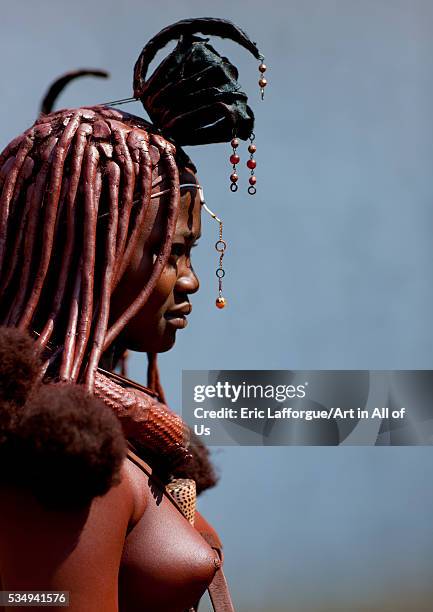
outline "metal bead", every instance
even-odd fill
[[[259,70],[262,74],[263,73],[267,70],[267,66],[263,63],[262,62],[259,66]]]
[[[223,309],[226,305],[226,301],[224,297],[218,297],[216,300],[216,307],[220,309]]]
[[[253,176],[250,176],[249,181],[250,185],[255,185],[257,181],[257,179],[255,175],[251,175]]]
[[[262,88],[266,87],[267,83],[267,80],[263,77],[261,78],[260,78],[258,82],[260,87]]]
[[[248,151],[252,154],[256,152],[257,148],[256,145],[252,144],[251,143],[248,147]]]
[[[230,177],[230,179],[232,183],[236,183],[237,182],[239,178],[238,174],[234,173],[232,173]]]
[[[237,148],[239,145],[239,140],[237,138],[233,138],[231,141],[231,145],[233,148]]]

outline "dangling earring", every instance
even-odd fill
[[[216,303],[217,308],[221,309],[225,307],[226,301],[222,294],[222,280],[226,274],[222,264],[223,258],[228,244],[223,239],[223,221],[217,217],[215,213],[208,208],[205,202],[203,188],[198,183],[183,183],[179,186],[180,188],[187,187],[193,187],[198,189],[199,191],[201,205],[209,215],[219,223],[219,239],[215,244],[215,248],[219,255],[219,263],[216,271],[216,275],[218,279],[218,296],[215,303]],[[159,195],[163,193],[170,190],[166,190],[155,195]]]
[[[246,164],[250,172],[248,192],[251,195],[255,195],[257,190],[255,186],[257,181],[255,174],[255,169],[257,164],[254,158],[255,153],[257,148],[255,144],[254,145],[255,135],[252,131],[249,137],[250,143],[248,147],[248,152],[250,153],[250,157]],[[264,89],[267,85],[267,81],[263,74],[267,71],[267,67],[264,63],[264,57],[260,55],[260,60],[259,69],[260,77],[258,82],[260,87],[262,101],[264,98]]]
[[[250,157],[246,165],[251,170],[250,174],[248,192],[250,195],[254,195],[256,193],[256,189],[255,185],[257,180],[255,175],[256,161],[254,158],[257,146],[253,143],[255,139],[255,135],[252,131],[249,137],[250,143],[248,147],[248,152],[250,153]]]
[[[238,189],[238,182],[239,178],[236,167],[240,161],[240,157],[237,151],[240,142],[236,136],[236,131],[234,128],[232,135],[231,145],[232,149],[232,153],[230,157],[230,162],[232,165],[232,173],[230,177],[230,190],[235,193]],[[255,138],[255,134],[252,131],[249,137],[250,142],[248,149],[250,156],[246,164],[250,171],[248,193],[252,195],[256,194],[256,189],[255,185],[257,180],[255,175],[256,161],[254,158],[254,154],[256,151],[256,146],[253,142]],[[264,56],[260,55],[259,57],[260,63],[258,68],[259,70],[259,78],[258,82],[260,87],[262,101],[264,98],[264,89],[268,83],[264,75],[268,67],[264,63]]]
[[[236,137],[235,131],[233,131],[233,137],[231,141],[232,153],[230,157],[230,162],[232,165],[232,173],[230,177],[231,184],[230,185],[230,190],[235,193],[238,189],[237,180],[238,182],[239,177],[236,171],[236,165],[240,162],[240,158],[237,152],[237,149],[239,145],[239,141]]]
[[[225,276],[225,271],[222,264],[223,259],[227,246],[226,240],[223,240],[223,223],[207,206],[202,198],[202,205],[206,212],[219,223],[219,239],[215,244],[215,248],[219,255],[219,263],[215,273],[218,279],[218,296],[215,303],[217,308],[221,309],[226,306],[226,300],[222,293],[222,280]],[[201,196],[203,192],[200,187]]]
[[[264,76],[265,71],[266,73],[267,67],[265,63],[264,65],[264,56],[260,55],[260,63],[258,69],[259,69],[260,77],[258,83],[260,87],[261,97],[262,101],[264,98],[264,89],[267,85],[268,84],[267,80]]]
[[[225,275],[225,271],[223,267],[222,262],[227,245],[223,238],[223,226],[222,221],[213,215],[215,219],[219,222],[219,239],[214,246],[219,254],[219,263],[218,267],[216,271],[216,275],[218,279],[218,296],[216,300],[216,304],[217,308],[221,309],[225,307],[226,301],[222,294],[222,280]]]
[[[219,255],[219,263],[215,273],[218,279],[218,296],[215,303],[217,308],[221,309],[226,306],[226,300],[222,294],[222,280],[225,276],[225,271],[222,264],[223,258],[228,244],[223,239],[223,225],[222,220],[217,217],[214,212],[209,209],[205,203],[203,191],[202,187],[199,188],[201,204],[208,214],[219,223],[219,239],[215,244],[215,248]]]

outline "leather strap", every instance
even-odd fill
[[[223,556],[221,543],[216,533],[205,520],[197,513],[199,519],[196,529],[213,549],[216,551],[221,560],[221,565],[216,571],[211,583],[209,584],[208,589],[214,612],[235,612],[226,579],[223,572],[222,566]],[[128,457],[151,478],[156,479],[145,462],[132,450],[133,446],[128,440]],[[161,483],[161,487],[164,494],[172,503],[183,516],[184,516],[180,508],[174,499],[167,492]]]
[[[221,566],[216,572],[212,581],[208,588],[209,595],[215,612],[235,612],[230,595],[227,583]]]
[[[202,536],[217,553],[221,561],[221,565],[217,570],[211,583],[208,588],[209,595],[213,606],[214,612],[234,612],[234,609],[226,579],[223,570],[223,555],[222,544],[216,532],[213,528],[203,517],[199,512],[196,512],[196,528]]]
[[[131,449],[135,449],[128,439],[127,441],[128,449],[127,454],[128,458],[134,463],[156,484],[157,484],[163,493],[182,515],[184,516],[182,511],[180,507],[172,496],[168,494],[162,481],[155,476],[149,466]]]

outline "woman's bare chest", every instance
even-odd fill
[[[219,563],[217,554],[183,516],[148,475],[142,473],[144,491],[147,498],[146,507],[141,517],[126,537],[119,572],[119,604],[121,612],[166,612],[182,612],[196,604],[212,580]]]

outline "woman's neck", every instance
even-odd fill
[[[125,353],[126,349],[119,344],[113,344],[104,352],[100,360],[99,365],[102,368],[107,371],[114,371],[119,364],[121,360]]]

